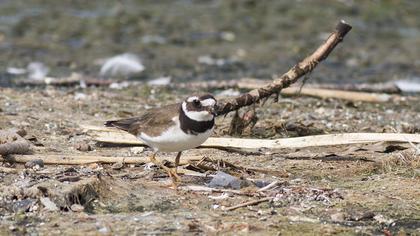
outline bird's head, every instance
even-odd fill
[[[197,121],[209,121],[213,120],[216,115],[216,108],[217,100],[210,94],[205,94],[207,95],[197,96],[191,96],[185,99],[182,103],[182,109],[186,116],[191,119]]]

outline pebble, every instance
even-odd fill
[[[71,205],[70,209],[74,212],[80,212],[84,211],[84,207],[82,205],[78,204],[74,204],[72,205]]]
[[[74,149],[84,152],[92,151],[92,148],[88,143],[84,142],[79,142],[81,143],[76,143],[74,147],[76,148]]]
[[[124,166],[125,165],[121,162],[117,162],[113,164],[111,168],[115,170],[119,170],[123,168]]]
[[[37,166],[42,167],[44,167],[44,163],[42,159],[36,159],[26,162],[24,166],[26,167],[24,168],[33,168]]]
[[[130,152],[133,154],[141,154],[144,150],[146,148],[142,147],[132,147],[131,149],[130,147]]]
[[[49,211],[58,211],[59,209],[54,202],[51,201],[50,198],[46,197],[42,197],[41,199],[40,197],[40,202],[44,205],[45,209]]]

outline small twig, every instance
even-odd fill
[[[192,191],[196,192],[219,193],[232,193],[238,195],[250,196],[254,196],[254,193],[242,192],[238,190],[226,189],[220,189],[212,188],[204,186],[192,185],[188,185],[190,186],[181,186],[177,188],[180,190]]]
[[[274,181],[266,186],[261,188],[256,191],[257,192],[263,192],[268,190],[272,188],[277,186],[279,182],[277,180],[275,181]]]
[[[261,204],[260,203],[269,201],[273,199],[273,197],[266,197],[261,199],[255,200],[254,200],[239,204],[234,206],[228,207],[223,210],[227,211],[231,211],[240,208],[255,205]]]

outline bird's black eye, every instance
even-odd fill
[[[197,99],[195,99],[194,101],[193,99],[193,103],[195,107],[201,107],[201,102]]]

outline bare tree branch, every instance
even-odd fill
[[[267,98],[274,94],[278,94],[282,89],[288,87],[304,75],[310,72],[322,61],[327,58],[333,49],[342,41],[346,34],[350,31],[352,27],[344,21],[340,21],[337,25],[335,30],[319,48],[312,54],[297,64],[286,73],[269,84],[260,88],[252,90],[249,92],[234,98],[219,101],[219,105],[217,111],[217,115],[224,115],[232,111],[238,110],[242,107],[256,103],[263,99]]]

